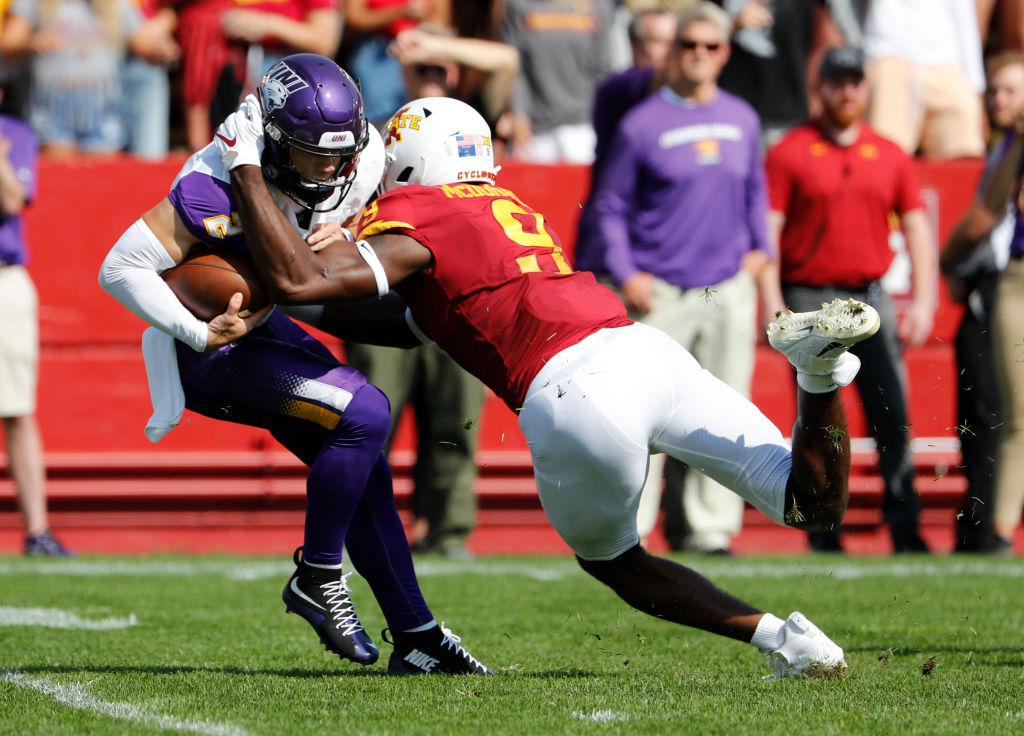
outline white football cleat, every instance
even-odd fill
[[[784,355],[797,370],[799,383],[806,390],[822,392],[849,384],[856,375],[860,362],[857,357],[846,352],[849,347],[875,334],[881,325],[878,312],[871,306],[853,299],[844,300],[834,299],[831,303],[822,303],[822,309],[813,312],[795,313],[789,311],[779,314],[767,329],[769,343]],[[828,377],[832,380],[809,379],[810,376]]]
[[[793,612],[785,622],[782,629],[783,644],[772,650],[761,649],[767,660],[775,665],[775,672],[765,677],[779,678],[788,676],[805,677],[842,677],[847,667],[842,649],[828,638],[816,625],[811,622],[800,612]]]

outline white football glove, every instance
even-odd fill
[[[213,141],[227,170],[231,170],[238,166],[245,165],[260,166],[260,160],[264,147],[262,114],[258,100],[254,95],[248,95],[234,113],[230,114],[218,128]]]

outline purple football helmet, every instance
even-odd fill
[[[358,155],[367,145],[369,135],[360,92],[350,76],[332,60],[319,55],[306,53],[288,56],[275,64],[263,77],[257,91],[263,113],[265,145],[262,161],[264,176],[294,201],[309,210],[327,212],[343,198],[354,180]],[[333,178],[323,181],[300,172],[293,157],[293,152],[302,152],[307,160],[311,157],[331,157],[337,165]],[[316,209],[339,190],[340,197],[323,210]]]

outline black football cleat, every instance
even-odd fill
[[[301,547],[295,551],[294,559],[297,569],[281,593],[288,613],[297,613],[309,622],[319,635],[321,642],[329,652],[362,665],[372,664],[379,658],[378,650],[360,623],[351,599],[347,579],[351,573],[341,575],[341,568],[326,568],[308,564],[301,560]]]
[[[388,629],[382,630],[382,638],[395,646],[389,660],[387,674],[465,674],[490,675],[498,674],[481,663],[460,645],[461,639],[446,628],[443,623],[440,627],[436,626],[428,630],[420,632],[393,632],[394,642],[390,642],[387,638]]]

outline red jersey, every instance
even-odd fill
[[[573,272],[563,257],[560,241],[541,215],[527,206],[511,191],[489,185],[409,186],[392,191],[373,202],[362,211],[358,225],[359,239],[389,231],[412,237],[433,253],[433,265],[422,274],[393,285],[424,332],[457,362],[495,392],[514,411],[520,408],[532,380],[551,357],[600,329],[631,324],[621,301],[608,289],[598,284],[590,272]]]
[[[771,210],[783,213],[786,218],[779,245],[781,283],[820,286],[832,285],[857,288],[883,277],[895,255],[889,245],[891,212],[900,215],[924,207],[912,161],[896,144],[882,137],[863,123],[857,140],[852,146],[840,146],[829,140],[817,124],[805,124],[792,129],[768,154],[765,162]]]

